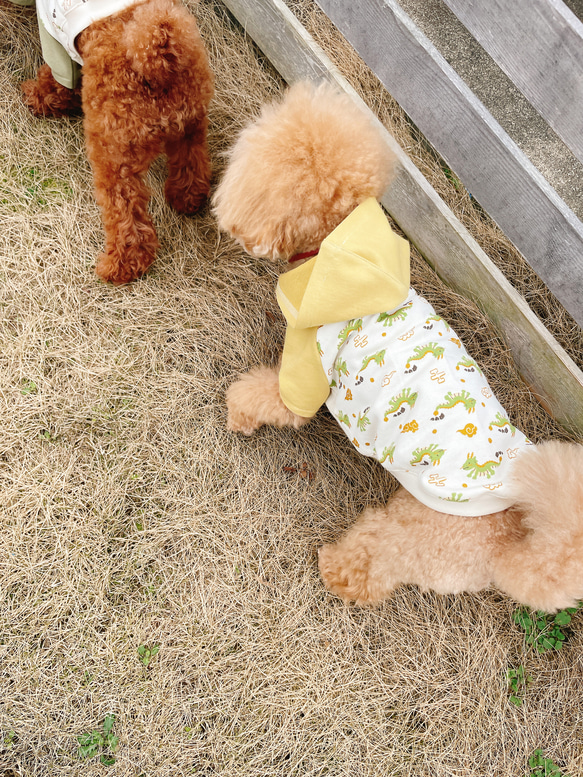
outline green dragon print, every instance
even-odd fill
[[[336,370],[340,376],[344,375],[347,376],[350,374],[347,368],[346,360],[341,359],[337,359],[335,365]]]
[[[379,315],[375,323],[382,323],[384,328],[391,327],[395,321],[404,321],[407,317],[409,308],[411,308],[413,304],[412,300],[405,305],[393,313],[384,312]]]
[[[430,420],[440,420],[444,418],[444,413],[439,411],[443,409],[447,410],[452,408],[459,404],[463,404],[468,413],[475,412],[476,399],[472,398],[467,390],[464,390],[459,393],[448,392],[445,396],[443,402],[437,405],[433,413],[434,417]]]
[[[476,372],[482,376],[482,370],[475,361],[468,356],[464,356],[456,365],[456,370],[462,369],[467,372]]]
[[[510,432],[512,437],[515,435],[516,429],[507,418],[506,418],[499,412],[498,412],[495,419],[490,423],[489,427],[490,431],[496,426],[499,430],[499,431],[506,434]]]
[[[411,362],[415,361],[419,361],[429,354],[433,355],[437,359],[442,359],[444,352],[444,348],[436,343],[432,342],[425,345],[415,347],[413,355],[408,358],[405,372],[408,373],[414,372],[417,368],[417,364],[411,367]]]
[[[384,415],[384,421],[387,421],[390,415],[396,416],[405,412],[406,408],[405,406],[408,405],[413,409],[418,397],[418,392],[413,392],[411,388],[407,387],[390,399],[390,403]]]
[[[324,354],[323,350],[319,341],[317,339],[316,344],[318,353],[320,357],[321,358]]]
[[[457,493],[453,492],[450,497],[439,497],[445,501],[454,502],[468,502],[469,500],[468,498],[464,498],[464,495],[461,493]]]
[[[367,427],[371,422],[367,415],[367,413],[370,408],[366,408],[363,414],[359,412],[358,418],[356,424],[360,431],[365,432]]]
[[[347,326],[343,328],[340,332],[338,336],[338,347],[342,346],[346,341],[352,332],[360,331],[362,328],[362,318],[357,319],[353,319],[348,322]]]
[[[374,354],[364,358],[362,365],[359,372],[364,371],[373,361],[379,366],[384,366],[384,357],[386,352],[386,348]]]
[[[437,315],[434,315],[427,318],[423,327],[424,329],[429,330],[433,329],[434,323],[432,322],[441,323],[444,325],[446,331],[450,330],[449,324],[441,317]]]
[[[393,463],[394,459],[394,455],[396,444],[394,443],[389,446],[385,447],[378,461],[382,464],[388,459],[389,463]]]
[[[348,428],[351,428],[351,425],[349,417],[347,414],[342,413],[342,411],[339,411],[338,416],[338,422],[346,424]]]
[[[495,471],[500,464],[500,461],[495,461],[491,460],[487,461],[482,464],[478,463],[476,456],[473,454],[468,454],[466,462],[462,465],[461,469],[468,472],[468,477],[475,479],[482,476],[490,478],[495,474]]]
[[[440,464],[441,458],[445,454],[445,449],[438,448],[437,444],[432,444],[428,446],[418,448],[413,451],[413,457],[410,462],[411,465],[422,464],[426,466],[430,463],[435,466]],[[429,461],[424,460],[426,456],[429,458]]]

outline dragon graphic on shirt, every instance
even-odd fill
[[[461,469],[468,472],[468,477],[475,479],[482,476],[486,476],[488,478],[492,477],[500,464],[500,461],[495,461],[491,460],[483,462],[482,464],[478,463],[476,456],[473,454],[468,454],[466,462],[462,465]]]

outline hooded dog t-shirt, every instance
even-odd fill
[[[513,503],[508,477],[514,460],[529,442],[509,421],[506,413],[493,394],[475,361],[471,358],[451,327],[436,313],[431,305],[408,286],[408,244],[393,233],[378,203],[373,199],[363,202],[324,242],[316,258],[280,277],[277,297],[288,324],[280,374],[280,394],[286,406],[296,414],[311,417],[324,402],[354,445],[362,454],[376,458],[422,503],[440,512],[471,516],[490,514]],[[383,260],[370,250],[371,233],[375,232],[377,246],[384,246]],[[356,277],[350,261],[353,256],[361,258]],[[348,257],[348,272],[343,274],[343,262]],[[392,285],[392,296],[382,285]],[[379,306],[379,293],[387,303]]]

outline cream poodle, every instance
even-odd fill
[[[377,201],[390,181],[392,158],[379,132],[352,100],[328,87],[300,83],[291,88],[280,103],[265,107],[259,118],[241,133],[230,154],[229,164],[212,202],[221,228],[234,236],[249,253],[280,261],[283,270],[277,286],[277,298],[288,325],[280,367],[259,366],[242,375],[227,391],[228,429],[250,434],[263,424],[301,427],[325,404],[358,450],[382,463],[403,485],[385,507],[368,508],[342,539],[319,550],[319,567],[326,586],[346,600],[367,603],[384,599],[400,584],[414,584],[443,593],[474,591],[494,585],[521,603],[547,612],[576,605],[583,596],[583,446],[553,441],[534,446],[509,420],[480,370],[450,326],[409,285],[409,246],[391,228]]]

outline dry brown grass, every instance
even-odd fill
[[[154,167],[152,207],[161,242],[160,256],[147,278],[117,289],[99,283],[92,269],[103,236],[79,120],[36,120],[21,105],[18,85],[39,64],[35,25],[30,13],[0,3],[0,203],[0,769],[1,777],[110,774],[116,777],[370,775],[424,777],[515,777],[524,773],[527,756],[538,746],[574,776],[583,772],[583,681],[581,617],[563,653],[538,655],[525,650],[519,630],[510,621],[515,604],[492,591],[475,596],[441,597],[406,588],[377,610],[350,609],[325,592],[317,573],[315,548],[339,535],[367,504],[386,500],[395,485],[384,471],[358,455],[325,412],[302,431],[264,429],[249,440],[225,432],[224,390],[241,367],[276,358],[283,331],[273,295],[274,272],[267,262],[249,259],[217,232],[209,212],[192,219],[177,216],[163,203],[163,164]],[[211,114],[211,151],[219,172],[222,152],[242,123],[283,86],[218,4],[204,0],[197,13],[216,75],[217,91]],[[501,342],[477,308],[448,291],[416,256],[414,282],[450,320],[482,365],[512,417],[535,439],[562,434],[527,392]],[[114,712],[120,743],[116,764],[108,768],[76,758],[77,736],[100,726],[107,712]],[[522,709],[509,705],[504,676],[506,668],[524,663],[534,678]],[[139,662],[139,645],[161,646],[148,669]],[[315,478],[297,472],[305,462]]]

